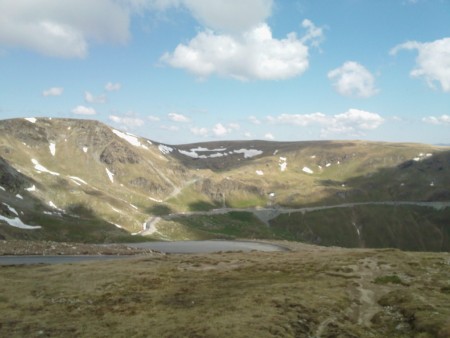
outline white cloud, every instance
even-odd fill
[[[105,86],[105,90],[110,91],[117,91],[121,89],[121,85],[120,83],[116,83],[108,82]]]
[[[217,123],[213,128],[212,130],[215,136],[223,136],[229,133],[229,130],[224,126],[220,123]]]
[[[391,55],[395,55],[402,50],[418,50],[418,55],[416,59],[416,67],[411,71],[410,76],[417,78],[423,78],[431,88],[435,88],[435,82],[439,83],[443,92],[450,92],[450,38],[445,38],[433,41],[434,42],[422,43],[415,41],[408,41],[393,48],[390,52]]]
[[[189,118],[181,114],[175,113],[169,113],[168,116],[170,120],[176,122],[180,122],[184,123],[185,122],[189,122],[190,120]]]
[[[240,125],[237,123],[229,123],[228,126],[230,130],[238,130],[240,129]]]
[[[281,80],[301,75],[309,67],[308,46],[294,33],[289,33],[285,39],[274,39],[270,27],[264,22],[237,36],[222,34],[217,34],[210,30],[198,33],[187,45],[183,44],[178,45],[173,53],[166,53],[162,56],[161,60],[173,67],[187,70],[200,78],[206,78],[213,74],[225,77],[229,77],[243,81],[250,80]],[[306,37],[311,34],[309,27]],[[312,41],[313,37],[306,39]]]
[[[307,29],[306,35],[302,37],[301,41],[306,44],[306,43],[310,43],[313,47],[317,47],[323,42],[324,38],[323,28],[322,28],[315,26],[313,22],[307,19],[304,19],[301,26]]]
[[[125,129],[130,128],[140,127],[144,125],[144,121],[141,119],[136,117],[128,116],[123,116],[111,115],[110,114],[109,119],[114,122],[122,125]]]
[[[375,87],[375,80],[373,75],[362,65],[356,62],[349,61],[346,62],[340,67],[329,72],[328,77],[332,82],[335,89],[339,94],[346,96],[364,97],[365,98],[375,95],[378,91]]]
[[[266,138],[264,139],[270,140],[274,140],[275,138],[272,133],[266,133],[264,137]]]
[[[197,136],[201,136],[206,137],[208,134],[209,133],[207,128],[199,127],[192,127],[190,130],[192,134],[196,135]]]
[[[260,125],[261,123],[261,122],[258,118],[254,116],[251,116],[248,118],[250,122],[256,125]]]
[[[341,114],[331,115],[326,115],[319,112],[311,114],[284,114],[274,117],[269,117],[267,118],[270,123],[278,123],[294,125],[304,127],[316,125],[321,127],[321,133],[322,137],[326,137],[332,134],[346,134],[350,136],[358,136],[363,135],[364,131],[377,129],[385,120],[378,114],[356,109],[350,109],[346,112]]]
[[[93,41],[98,42],[125,43],[129,37],[129,10],[112,0],[67,0],[63,1],[57,0],[41,0],[37,1],[21,0],[0,0],[0,45],[9,48],[23,48],[50,56],[69,58],[84,58],[88,53],[89,43]]]
[[[85,91],[85,93],[84,97],[86,102],[91,103],[106,103],[107,99],[106,95],[103,95],[95,96],[89,92],[87,91]]]
[[[59,96],[63,94],[64,88],[60,87],[53,87],[43,91],[42,94],[42,95],[46,97],[51,96]]]
[[[150,115],[151,116],[147,116],[147,119],[153,122],[157,122],[160,121],[160,118],[156,116]]]
[[[87,107],[80,105],[71,110],[73,114],[82,115],[95,115],[96,113],[95,109],[91,107]]]
[[[273,4],[273,0],[213,0],[183,0],[182,2],[191,12],[196,19],[207,27],[222,31],[231,32],[241,32],[249,29],[264,21],[269,17],[272,11]]]
[[[450,125],[450,116],[445,114],[438,117],[430,116],[422,119],[424,122],[437,125]]]
[[[273,8],[274,0],[213,0],[215,1],[207,0],[117,0],[134,11],[155,10],[163,11],[172,8],[184,7],[202,24],[206,27],[221,31],[234,32],[241,32],[247,30],[263,21],[270,16]]]
[[[274,123],[291,124],[304,127],[308,126],[312,124],[326,124],[330,121],[330,117],[322,113],[318,112],[317,113],[307,114],[282,114],[276,117],[272,117],[270,116],[266,118],[270,123]]]

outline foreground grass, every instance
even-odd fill
[[[295,251],[274,253],[223,253],[203,255],[171,255],[156,257],[140,257],[110,262],[98,262],[58,265],[0,267],[0,336],[5,337],[114,337],[387,337],[450,337],[450,256],[444,253],[408,253],[395,250],[355,250],[306,246],[290,243]],[[402,283],[390,282],[399,279]]]

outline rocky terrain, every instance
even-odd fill
[[[15,255],[13,256],[22,255],[124,255],[161,254],[149,249],[141,249],[119,244],[95,245],[96,244],[76,243],[46,241],[34,241],[12,240],[6,241],[0,241],[0,256]]]
[[[448,207],[437,208],[418,205],[384,205],[382,211],[376,204],[382,202],[450,202],[450,148],[430,145],[352,141],[278,142],[256,141],[222,141],[182,145],[167,145],[133,135],[110,127],[96,121],[67,119],[26,118],[0,121],[0,239],[45,240],[75,242],[127,242],[139,240],[139,235],[160,239],[255,238],[298,240],[325,245],[340,245],[354,247],[395,247],[413,250],[447,250],[450,246],[450,226],[448,222]],[[339,206],[349,206],[326,211],[294,212],[299,208]],[[253,211],[261,208],[278,217],[261,216]],[[219,209],[221,213],[212,215],[195,214]],[[368,203],[363,208],[358,203]]]

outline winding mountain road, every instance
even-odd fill
[[[382,202],[361,202],[347,203],[334,205],[316,206],[297,208],[247,208],[243,209],[237,208],[221,208],[208,211],[197,211],[178,213],[173,213],[166,216],[163,218],[170,219],[181,216],[202,215],[212,215],[225,214],[231,212],[250,212],[252,213],[266,224],[271,220],[282,214],[286,214],[299,212],[304,213],[315,211],[339,208],[349,208],[357,206],[368,206],[372,205],[391,206],[417,206],[434,208],[434,209],[439,210],[450,207],[450,201],[436,202],[403,201],[384,201]],[[151,225],[155,226],[155,222]]]

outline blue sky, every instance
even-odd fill
[[[450,144],[450,0],[185,0],[0,0],[0,118],[27,117],[67,117],[99,120],[119,129],[157,141],[172,144],[231,139],[302,140],[335,139],[357,139]]]

